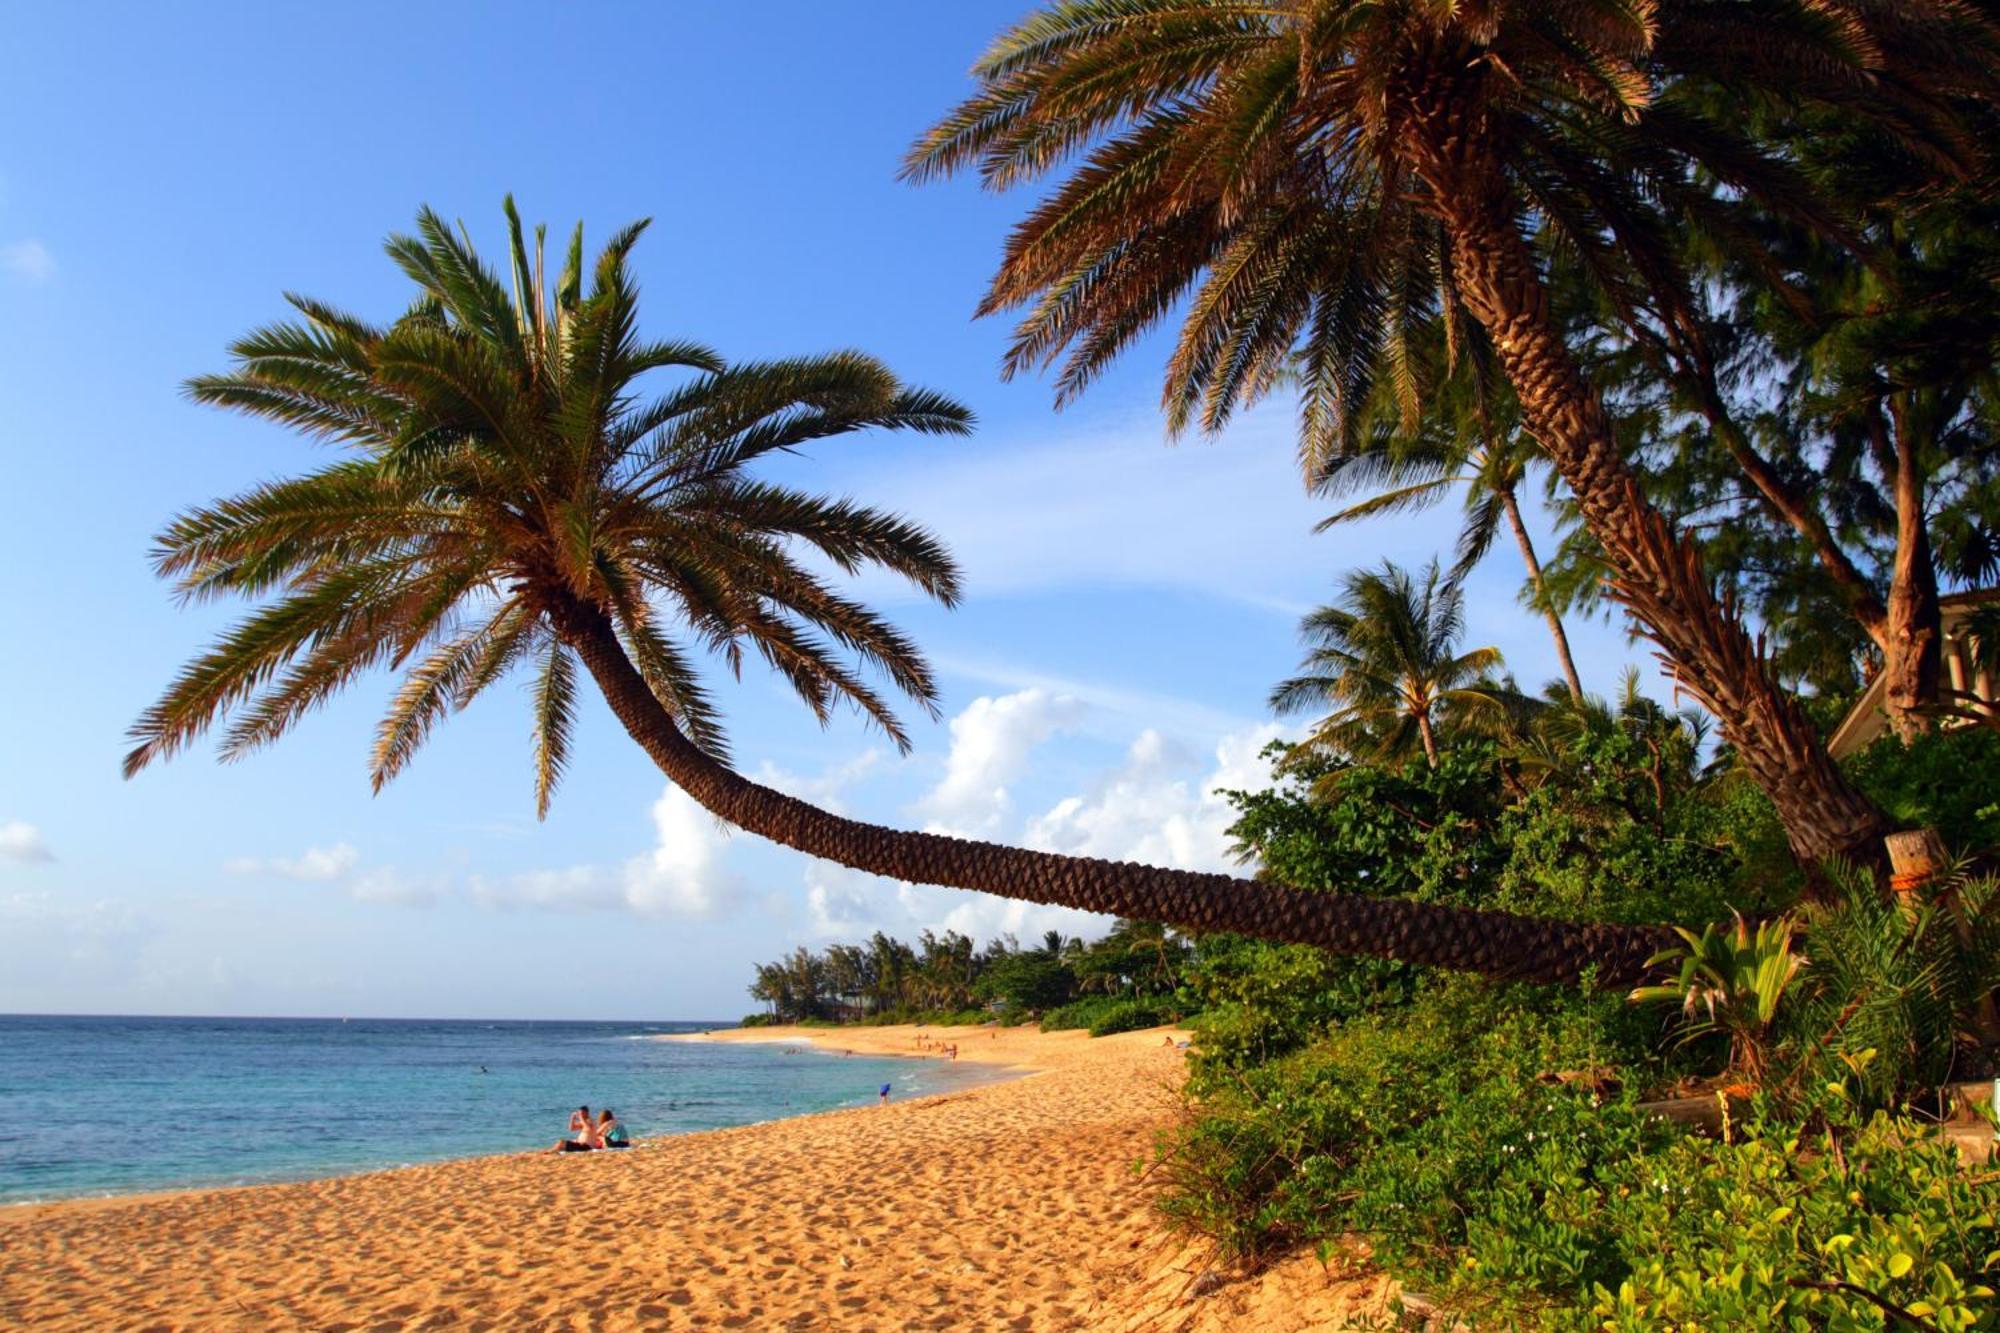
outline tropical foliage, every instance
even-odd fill
[[[1886,7],[1860,0],[1798,5],[1389,4],[1320,0],[1248,6],[1228,0],[1073,0],[1035,12],[1001,36],[973,68],[978,88],[915,144],[905,169],[918,180],[974,168],[996,190],[1059,177],[1012,235],[980,309],[1021,311],[1007,370],[1059,363],[1058,399],[1075,396],[1148,328],[1174,312],[1182,319],[1164,390],[1170,423],[1214,430],[1281,381],[1300,385],[1300,438],[1309,481],[1352,439],[1359,407],[1379,379],[1396,383],[1412,420],[1423,411],[1411,349],[1431,322],[1484,329],[1529,431],[1569,490],[1618,600],[1662,651],[1775,805],[1795,852],[1808,861],[1872,847],[1884,820],[1840,774],[1729,602],[1717,596],[1680,526],[1647,495],[1590,368],[1567,336],[1556,296],[1579,286],[1613,339],[1682,345],[1698,341],[1702,277],[1686,258],[1696,244],[1778,280],[1755,224],[1773,216],[1822,244],[1855,248],[1854,211],[1734,109],[1746,100],[1826,110],[1902,149],[1903,179],[1945,180],[1981,170],[1979,108],[2000,80],[2000,29],[1981,6],[1938,3]]]
[[[1456,651],[1462,628],[1462,594],[1454,582],[1443,582],[1434,561],[1418,580],[1392,564],[1345,576],[1339,601],[1309,614],[1300,626],[1308,648],[1301,675],[1282,682],[1271,694],[1270,705],[1280,713],[1330,710],[1314,724],[1310,747],[1361,758],[1398,758],[1420,751],[1434,768],[1439,760],[1439,732],[1496,731],[1502,726],[1510,692],[1491,678],[1503,659],[1492,646]]]
[[[1095,943],[1049,931],[1037,945],[1023,947],[1011,936],[1000,936],[981,948],[959,931],[922,932],[914,947],[877,930],[865,944],[834,944],[817,953],[802,947],[783,959],[757,967],[750,997],[768,1005],[768,1018],[781,1022],[828,1020],[878,1022],[1019,1020],[1041,1016],[1045,1027],[1100,1027],[1119,1004],[1139,1006],[1150,1025],[1177,1011],[1170,1002],[1193,948],[1187,940],[1157,923],[1119,920]]]
[[[2000,971],[2000,938],[1988,917],[2000,878],[1962,875],[1932,899],[1892,902],[1864,872],[1841,872],[1831,888],[1779,915],[1789,890],[1755,903],[1755,920],[1687,934],[1643,996],[1672,1004],[1630,1004],[1601,988],[1534,990],[1242,938],[1199,938],[1182,986],[1198,1032],[1185,1115],[1157,1151],[1168,1216],[1240,1260],[1306,1244],[1330,1262],[1359,1234],[1378,1263],[1472,1326],[1566,1329],[1987,1327],[2000,1313],[1995,1223],[1953,1146],[1936,1135],[1942,1085],[1992,1068],[1983,1028]],[[1693,725],[1637,695],[1575,709],[1558,687],[1525,734],[1454,744],[1435,770],[1419,759],[1391,768],[1349,761],[1336,784],[1301,771],[1269,793],[1239,794],[1236,834],[1266,869],[1303,883],[1351,877],[1365,860],[1380,892],[1494,903],[1545,881],[1573,885],[1577,916],[1703,901],[1709,920],[1774,888],[1764,877],[1775,822],[1767,803],[1725,768],[1698,763]],[[1719,1142],[1645,1109],[1646,1100],[1688,1092],[1730,1092]],[[1968,754],[1955,736],[1926,736],[1907,752],[1925,766]],[[1855,767],[1878,800],[1901,771]],[[2000,778],[1990,758],[1959,775],[1982,789]],[[1576,878],[1550,874],[1552,848],[1575,860]]]
[[[725,733],[690,650],[709,649],[735,670],[749,649],[773,668],[817,718],[850,704],[904,747],[908,738],[882,693],[857,670],[857,662],[928,710],[936,687],[916,647],[878,615],[841,594],[798,559],[803,547],[847,571],[878,565],[948,605],[958,597],[958,571],[932,535],[895,516],[756,479],[750,465],[771,453],[868,428],[962,435],[971,415],[943,396],[903,385],[880,364],[855,352],[733,367],[698,343],[643,340],[627,260],[644,223],[614,233],[586,273],[580,224],[558,272],[546,272],[540,232],[531,251],[510,198],[506,207],[511,272],[503,283],[440,216],[421,211],[416,235],[391,237],[386,250],[418,291],[406,314],[382,327],[303,296],[290,299],[301,320],[261,328],[234,344],[235,370],[190,381],[194,399],[273,421],[347,450],[337,463],[183,514],[158,537],[154,564],[185,600],[266,596],[269,602],[186,668],[136,726],[128,773],[169,755],[229,716],[221,753],[233,759],[275,739],[370,668],[402,668],[405,678],[379,728],[370,768],[378,789],[406,766],[437,723],[517,668],[531,669],[536,802],[543,813],[569,758],[580,668],[571,622],[598,608],[654,697],[705,754],[726,756]],[[663,370],[682,378],[647,395],[640,381]]]
[[[1738,914],[1730,926],[1708,925],[1699,933],[1676,927],[1683,942],[1657,955],[1654,963],[1679,970],[1671,982],[1634,989],[1628,997],[1634,1003],[1668,1001],[1679,1005],[1684,1016],[1682,1040],[1694,1040],[1713,1031],[1728,1035],[1731,1067],[1752,1079],[1762,1079],[1766,1073],[1768,1036],[1788,987],[1809,960],[1795,948],[1795,923],[1783,915],[1752,926]]]

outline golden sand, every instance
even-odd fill
[[[1380,1280],[1333,1281],[1312,1259],[1295,1260],[1253,1281],[1216,1284],[1199,1256],[1161,1232],[1139,1164],[1172,1111],[1184,1057],[1157,1030],[1092,1040],[1079,1033],[941,1028],[966,1060],[1017,1066],[1025,1077],[926,1098],[646,1142],[630,1152],[480,1158],[323,1181],[0,1208],[0,1324],[74,1328],[557,1329],[679,1328],[1265,1330],[1342,1327],[1346,1311],[1380,1307]],[[917,1054],[913,1028],[766,1030],[715,1033],[710,1040],[790,1039],[871,1054]]]

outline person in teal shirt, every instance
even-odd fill
[[[618,1121],[611,1109],[605,1108],[601,1113],[597,1129],[598,1137],[603,1147],[609,1149],[621,1149],[630,1148],[632,1144],[622,1123]]]

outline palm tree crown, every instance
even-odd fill
[[[551,286],[539,229],[531,252],[509,198],[510,283],[485,266],[466,240],[429,209],[386,250],[418,288],[409,311],[385,328],[300,296],[288,298],[304,320],[261,328],[234,345],[235,370],[190,381],[192,398],[273,420],[344,447],[349,455],[317,471],[182,514],[159,537],[154,561],[187,600],[238,594],[268,601],[188,666],[135,727],[127,774],[171,753],[232,713],[222,751],[231,758],[278,737],[316,705],[374,666],[404,671],[370,758],[377,789],[402,769],[436,723],[516,667],[533,667],[536,792],[543,813],[568,757],[578,663],[557,622],[577,603],[606,608],[646,684],[684,732],[712,758],[725,755],[724,731],[689,650],[708,649],[737,671],[748,645],[823,719],[844,700],[906,747],[906,734],[867,669],[925,709],[935,709],[933,676],[911,641],[800,562],[808,549],[845,571],[881,565],[948,605],[959,596],[958,572],[943,545],[900,517],[755,479],[748,467],[770,453],[867,428],[965,434],[971,413],[941,395],[903,385],[877,361],[853,352],[732,367],[696,343],[641,340],[627,258],[645,223],[619,230],[600,252],[586,290],[580,224]],[[650,394],[641,382],[652,371],[683,371],[678,382]]]
[[[1503,659],[1494,647],[1455,651],[1463,629],[1461,592],[1455,583],[1442,580],[1434,560],[1419,581],[1394,564],[1347,574],[1339,601],[1308,614],[1300,629],[1309,646],[1301,675],[1282,682],[1272,693],[1271,705],[1281,713],[1329,709],[1305,744],[1358,759],[1396,759],[1420,750],[1434,768],[1439,758],[1438,734],[1441,730],[1474,729],[1504,717],[1505,693],[1489,679]]]

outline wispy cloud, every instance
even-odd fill
[[[55,858],[43,835],[35,825],[19,820],[0,823],[0,858],[24,864],[40,864],[53,862]]]
[[[49,249],[38,239],[26,238],[0,245],[0,269],[20,280],[38,284],[51,280],[56,272],[56,261]]]
[[[321,883],[340,881],[352,875],[359,863],[360,856],[357,848],[343,842],[324,847],[314,847],[293,858],[263,858],[237,857],[224,862],[226,873],[247,876],[266,876]]]
[[[987,437],[927,457],[920,469],[899,462],[846,461],[833,454],[807,462],[815,485],[833,484],[927,525],[947,542],[963,569],[973,597],[1079,587],[1149,587],[1192,591],[1295,619],[1317,597],[1325,568],[1341,566],[1340,537],[1315,537],[1310,530],[1327,506],[1305,495],[1298,469],[1292,423],[1283,410],[1254,412],[1220,440],[1167,444],[1155,410],[1093,422],[1065,420],[1061,430],[1031,439]],[[916,595],[893,577],[871,575],[863,580],[866,596],[886,601]]]
[[[723,860],[730,833],[680,790],[669,786],[652,808],[654,847],[624,862],[524,871],[498,877],[473,875],[460,880],[441,874],[413,873],[392,865],[367,865],[357,848],[344,842],[310,849],[296,857],[232,858],[223,867],[231,874],[280,878],[332,887],[357,902],[383,906],[428,907],[455,903],[502,911],[621,911],[643,916],[701,918],[718,916],[741,898],[742,878]]]
[[[1009,690],[1038,690],[1071,698],[1086,706],[1076,723],[1078,729],[1123,741],[1130,736],[1132,725],[1154,725],[1171,734],[1203,741],[1263,724],[1261,720],[1178,696],[1061,676],[996,658],[959,656],[947,653],[934,656],[933,663],[942,673]]]

